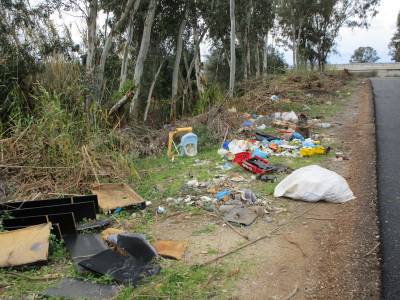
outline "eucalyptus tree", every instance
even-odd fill
[[[352,28],[357,27],[361,27],[368,28],[370,19],[377,14],[377,8],[381,0],[360,0],[356,1],[348,0],[324,0],[326,1],[317,2],[313,7],[311,17],[307,25],[307,35],[305,39],[309,48],[314,52],[320,71],[323,71],[329,54],[333,51],[339,31],[342,27],[348,27]]]
[[[400,62],[400,12],[397,17],[397,21],[396,25],[397,25],[396,31],[393,36],[389,45],[390,52],[389,53],[391,56],[393,61],[398,62]]]

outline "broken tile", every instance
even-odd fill
[[[187,247],[188,243],[187,241],[169,240],[157,240],[153,245],[159,255],[163,257],[177,259],[177,260],[181,260],[185,250]]]

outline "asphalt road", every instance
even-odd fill
[[[400,78],[377,78],[371,80],[374,92],[377,141],[377,163],[378,185],[378,202],[381,238],[382,270],[382,299],[400,299]]]

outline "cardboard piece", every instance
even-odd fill
[[[178,260],[181,260],[184,253],[187,247],[188,243],[187,241],[169,240],[157,240],[157,241],[153,243],[153,245],[159,255],[163,257],[170,258]]]
[[[49,240],[51,227],[51,223],[46,223],[6,232],[0,232],[0,267],[10,267],[37,263],[46,261],[48,257]]]
[[[64,278],[59,281],[55,286],[49,288],[40,294],[44,295],[42,296],[50,297],[66,299],[72,299],[101,300],[112,299],[116,295],[119,290],[118,286],[112,285],[97,284],[85,281],[78,280],[70,278]]]
[[[101,210],[105,212],[111,211],[120,208],[135,206],[140,205],[145,205],[145,200],[126,184],[99,184],[92,187],[92,193],[96,194],[98,198],[98,202]]]

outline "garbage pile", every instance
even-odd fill
[[[310,157],[316,155],[322,155],[329,152],[331,148],[323,146],[316,136],[310,137],[310,128],[316,124],[321,124],[326,126],[326,123],[322,123],[308,122],[307,117],[303,114],[297,115],[294,111],[290,112],[275,113],[269,116],[259,116],[255,115],[249,116],[247,120],[243,122],[242,126],[239,130],[239,133],[249,133],[247,139],[234,139],[230,141],[226,140],[218,151],[220,155],[228,160],[241,164],[242,161],[257,157],[263,159],[273,156],[282,157]],[[265,132],[266,129],[272,129],[274,128],[278,135],[272,135]]]
[[[92,195],[28,201],[0,203],[0,219],[5,232],[0,232],[0,242],[5,246],[0,249],[0,266],[4,268],[43,264],[48,260],[48,256],[51,251],[50,243],[51,239],[63,240],[76,271],[82,275],[88,274],[107,275],[116,283],[135,286],[145,278],[159,273],[161,268],[158,260],[159,256],[177,259],[181,259],[187,245],[187,241],[158,240],[151,245],[143,235],[124,231],[117,228],[108,228],[99,233],[100,229],[111,226],[114,218],[97,218],[100,213],[118,215],[121,210],[141,210],[146,208],[146,202],[126,184],[99,184],[94,186]],[[55,287],[41,293],[46,296],[89,298],[97,292],[107,288],[107,286],[88,283],[72,279],[63,279]],[[116,286],[108,286],[114,295],[117,291]]]

